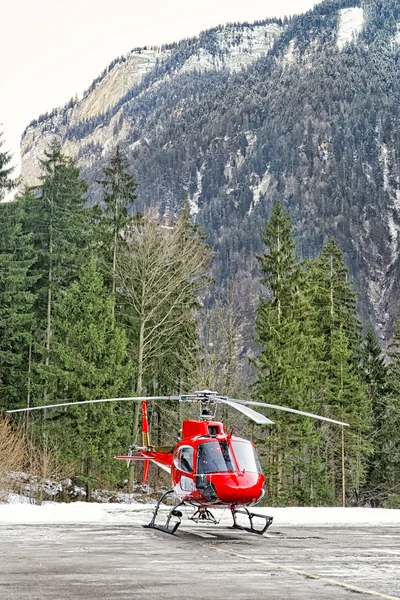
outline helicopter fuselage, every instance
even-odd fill
[[[254,444],[248,440],[227,433],[222,423],[215,421],[187,421],[183,422],[181,439],[170,452],[156,448],[152,451],[142,449],[138,451],[142,459],[148,459],[169,471],[176,496],[183,502],[197,506],[225,507],[230,506],[250,506],[255,504],[264,496],[264,480]]]

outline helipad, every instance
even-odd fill
[[[361,600],[369,598],[400,598],[400,527],[284,527],[262,537],[223,527],[207,527],[184,524],[175,536],[143,528],[139,525],[4,525],[0,527],[0,600],[119,600],[182,600],[234,600],[277,599],[320,600],[353,599],[356,592]]]

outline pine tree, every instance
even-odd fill
[[[381,453],[381,457],[385,461],[382,467],[383,471],[384,483],[382,492],[385,497],[389,493],[394,493],[399,494],[398,489],[398,483],[400,475],[400,447],[398,434],[400,426],[400,321],[396,320],[393,337],[387,353],[389,361],[388,370],[388,392],[383,400],[384,406],[384,413],[382,417],[382,427],[380,432],[380,436],[382,440]],[[382,501],[382,493],[380,499]]]
[[[24,231],[32,233],[34,247],[37,259],[30,272],[38,279],[34,290],[37,296],[35,307],[37,330],[35,334],[34,354],[36,363],[40,363],[47,368],[51,361],[53,330],[53,320],[59,298],[77,276],[79,266],[85,259],[91,241],[90,212],[85,208],[87,183],[81,179],[79,170],[71,159],[63,155],[59,143],[54,140],[45,153],[45,157],[41,162],[43,171],[40,185],[29,193],[25,195],[23,201],[25,212]],[[46,382],[46,368],[41,368],[41,382],[36,389],[36,394],[48,396],[52,393]]]
[[[8,151],[0,151],[0,202],[4,196],[4,192],[9,191],[17,186],[17,181],[11,179],[11,176],[14,170],[14,167],[10,165],[12,158],[12,156]],[[4,144],[2,137],[3,134],[0,131],[0,149],[1,149]]]
[[[351,428],[342,429],[340,437],[334,428],[323,428],[324,450],[327,467],[326,474],[330,481],[331,499],[344,504],[346,500],[358,501],[361,486],[365,481],[368,458],[372,450],[369,432],[371,421],[371,405],[367,396],[360,367],[361,339],[361,326],[356,313],[356,295],[349,280],[348,270],[344,262],[343,255],[334,239],[325,245],[320,254],[315,260],[308,263],[307,276],[316,329],[323,340],[322,352],[320,356],[323,399],[321,403],[327,416],[350,422]]]
[[[364,494],[369,502],[377,506],[388,488],[388,473],[390,469],[391,455],[386,450],[390,441],[390,430],[394,431],[392,425],[393,417],[387,412],[390,405],[389,374],[388,368],[379,344],[375,336],[371,326],[368,326],[365,336],[361,354],[363,379],[366,386],[367,393],[372,409],[372,415],[371,438],[373,446],[373,454],[370,459]]]
[[[110,158],[109,165],[102,169],[105,178],[96,182],[103,187],[104,192],[102,201],[104,205],[100,220],[102,252],[106,266],[106,274],[110,273],[111,281],[111,293],[113,300],[113,311],[115,315],[116,293],[116,269],[119,252],[125,241],[126,232],[132,218],[129,211],[137,197],[136,193],[137,185],[134,177],[129,171],[129,166],[118,145],[115,154]]]
[[[23,216],[21,202],[0,203],[0,407],[9,409],[22,407],[30,404],[30,346],[32,339],[34,314],[33,307],[35,297],[31,290],[34,282],[28,273],[34,262],[34,254],[31,234],[23,234],[22,229],[22,222]]]
[[[257,380],[253,389],[254,396],[269,403],[315,412],[318,395],[318,359],[320,342],[313,330],[313,323],[310,317],[310,307],[305,290],[305,281],[302,269],[295,255],[295,244],[290,216],[279,201],[273,208],[266,224],[263,236],[267,251],[260,257],[262,282],[266,288],[266,298],[261,298],[256,325],[257,340],[261,350],[256,362]],[[309,502],[324,494],[321,485],[321,466],[318,454],[319,434],[314,423],[303,418],[274,414],[273,419],[276,423],[268,439],[267,448],[267,470],[271,500],[275,502]]]
[[[55,338],[51,368],[52,388],[56,390],[58,398],[66,398],[70,401],[89,400],[107,397],[118,397],[127,393],[131,374],[127,353],[127,338],[125,332],[113,323],[113,305],[111,296],[107,294],[104,283],[95,259],[91,258],[78,279],[68,288],[60,301],[54,324]],[[65,459],[78,461],[80,465],[80,477],[87,487],[89,500],[91,487],[96,481],[115,482],[118,471],[114,456],[129,443],[130,430],[126,407],[100,404],[87,407],[80,407],[69,412],[63,420],[58,438]]]
[[[349,280],[349,273],[343,255],[334,238],[324,246],[316,259],[308,264],[309,276],[312,282],[311,287],[312,299],[320,329],[326,340],[326,350],[329,354],[334,335],[341,329],[345,332],[352,345],[354,360],[358,362],[361,339],[361,325],[357,317],[356,308],[356,295]]]

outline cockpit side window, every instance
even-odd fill
[[[179,467],[182,471],[190,473],[193,471],[193,457],[194,453],[193,448],[189,447],[184,447],[180,449],[179,458]]]

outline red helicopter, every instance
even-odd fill
[[[116,456],[118,460],[137,461],[144,461],[144,471],[143,484],[147,483],[150,461],[170,473],[173,487],[162,495],[156,504],[152,519],[146,527],[157,529],[171,534],[175,533],[181,523],[182,513],[178,508],[187,504],[195,509],[190,519],[196,522],[218,523],[209,508],[229,508],[233,518],[233,527],[262,535],[272,523],[273,517],[251,512],[248,508],[255,505],[263,498],[265,478],[262,472],[255,445],[250,441],[227,432],[222,422],[213,419],[213,408],[218,404],[225,404],[236,409],[260,425],[273,425],[273,421],[250,408],[249,405],[284,411],[317,419],[344,426],[349,424],[318,415],[286,407],[259,402],[239,400],[221,396],[209,390],[202,390],[189,395],[170,396],[118,398],[66,403],[6,411],[11,413],[102,402],[127,401],[141,401],[142,417],[142,446],[132,445],[128,455]],[[181,438],[174,447],[153,446],[150,441],[147,411],[148,400],[177,400],[185,402],[199,402],[201,407],[200,420],[184,420],[182,424]],[[169,511],[165,524],[160,525],[156,522],[161,503],[170,495],[174,495],[179,500]],[[239,524],[237,514],[245,515],[249,522],[249,527]],[[262,527],[256,526],[261,519]]]

